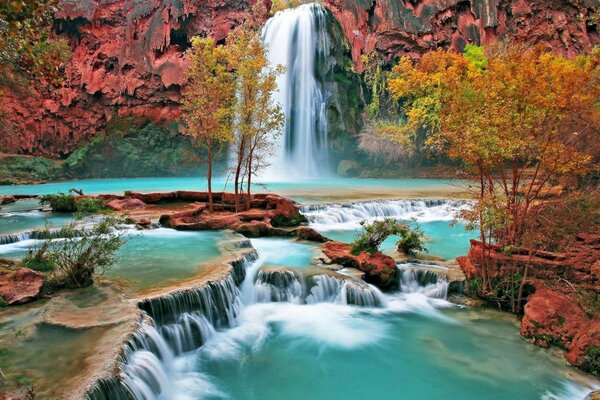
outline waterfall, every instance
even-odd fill
[[[289,270],[259,270],[254,286],[254,302],[259,302],[263,303],[272,302],[290,302],[299,303],[303,292],[302,285],[294,272]]]
[[[325,205],[314,205],[302,207],[301,211],[308,219],[312,227],[318,230],[335,230],[356,229],[360,227],[359,223],[364,220],[369,221],[384,218],[393,218],[406,220],[414,219],[420,222],[453,220],[459,210],[468,206],[470,202],[459,200],[426,199],[428,200],[403,200],[371,201],[348,203],[341,203]]]
[[[448,294],[449,284],[448,280],[438,272],[433,269],[442,268],[434,265],[417,265],[408,263],[406,264],[399,264],[398,267],[400,278],[400,289],[402,293],[420,293],[432,298],[446,299]]]
[[[328,165],[328,151],[326,106],[327,96],[316,74],[320,60],[329,56],[330,38],[325,25],[327,21],[327,10],[318,4],[305,4],[293,9],[289,9],[279,12],[273,17],[269,19],[263,29],[262,37],[268,48],[268,57],[271,65],[283,65],[288,69],[278,79],[278,90],[275,97],[282,107],[286,117],[284,134],[281,139],[279,153],[271,162],[271,166],[266,173],[266,179],[289,179],[290,175],[303,178],[322,176]]]
[[[318,275],[313,278],[314,282],[309,294],[306,298],[306,303],[309,304],[328,302],[349,305],[353,305],[375,307],[385,304],[384,296],[375,286],[358,281],[354,281],[326,275]]]

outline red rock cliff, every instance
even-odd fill
[[[600,4],[599,0],[325,0],[325,4],[329,7],[340,21],[352,46],[352,54],[355,62],[360,63],[360,55],[376,50],[385,54],[390,59],[399,55],[408,55],[416,58],[428,50],[449,47],[460,50],[467,44],[487,44],[501,37],[505,37],[530,44],[547,43],[550,48],[571,55],[590,50],[594,44],[600,43],[597,27],[591,22]]]
[[[69,39],[73,53],[72,61],[65,67],[65,82],[58,91],[35,92],[8,90],[3,100],[12,133],[4,136],[0,151],[55,156],[68,155],[82,141],[96,135],[113,116],[129,115],[146,118],[158,122],[174,120],[179,116],[178,105],[186,63],[183,53],[191,36],[198,34],[210,34],[222,40],[231,28],[239,23],[252,0],[62,0],[57,25],[59,34]],[[600,4],[599,0],[323,0],[340,22],[352,46],[352,55],[355,62],[360,63],[360,55],[376,49],[390,58],[405,54],[416,57],[428,50],[443,47],[461,48],[467,43],[488,43],[503,35],[529,43],[545,42],[552,48],[570,55],[589,50],[600,41],[596,26],[590,22]]]
[[[39,93],[7,91],[3,100],[13,133],[0,147],[0,151],[20,152],[56,156],[68,154],[82,141],[94,135],[114,116],[131,115],[159,122],[177,119],[179,115],[178,105],[186,64],[184,52],[191,37],[198,34],[211,34],[218,40],[224,39],[230,29],[241,21],[253,0],[62,0],[56,23],[59,36],[68,38],[72,52],[72,59],[65,68],[65,82],[57,92],[43,91]]]

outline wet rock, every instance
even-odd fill
[[[106,205],[110,208],[116,211],[125,211],[142,209],[147,205],[143,201],[138,199],[132,198],[125,199],[117,199],[109,201]]]
[[[356,256],[350,253],[350,245],[340,242],[330,241],[322,245],[322,252],[333,262],[351,268],[357,268],[365,273],[365,280],[385,290],[393,289],[397,287],[397,269],[395,260],[391,257],[379,252],[373,253],[362,252]]]
[[[0,205],[2,205],[16,202],[16,198],[14,196],[4,195],[5,196],[0,195]]]
[[[295,233],[296,237],[301,240],[304,240],[323,243],[330,240],[322,235],[318,232],[312,228],[304,226],[296,228]]]
[[[0,297],[4,298],[4,299],[8,305],[14,305],[23,304],[34,300],[39,297],[44,281],[43,275],[37,272],[27,268],[21,268],[13,272],[4,273],[0,274]]]

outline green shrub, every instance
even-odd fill
[[[12,156],[8,157],[2,157],[0,163],[0,184],[4,185],[17,184],[39,183],[57,179],[60,177],[60,169],[54,161],[40,157]]]
[[[390,236],[399,236],[400,238],[397,243],[398,250],[406,254],[413,254],[419,251],[429,251],[424,247],[425,236],[418,226],[413,229],[407,224],[398,222],[392,218],[386,218],[386,219],[375,221],[369,224],[364,221],[360,222],[364,231],[358,234],[355,240],[351,244],[351,253],[357,255],[363,251],[371,253],[379,251],[381,244]]]
[[[428,250],[424,244],[426,237],[419,227],[412,229],[407,226],[407,229],[400,232],[401,237],[396,244],[398,251],[408,255],[413,255],[418,252],[428,252]]]
[[[581,367],[583,370],[588,372],[595,376],[600,376],[600,348],[595,346],[591,346],[586,352],[583,357],[583,362]]]
[[[358,234],[355,240],[351,244],[351,253],[356,255],[363,251],[371,253],[379,251],[380,246],[389,236],[396,235],[409,228],[407,225],[399,223],[394,219],[390,218],[385,218],[387,219],[375,221],[369,224],[367,224],[365,220],[360,223],[364,231]]]
[[[38,270],[46,272],[46,278],[45,287],[47,291],[51,291],[63,288],[79,288],[91,285],[95,275],[101,275],[110,269],[116,260],[116,252],[125,243],[122,234],[114,227],[119,221],[113,218],[106,218],[96,224],[89,229],[82,231],[74,221],[61,228],[58,235],[59,239],[52,239],[45,241],[40,247],[32,247],[23,261],[25,265],[34,267]]]
[[[75,196],[68,194],[62,193],[57,194],[52,194],[44,195],[40,197],[40,203],[44,206],[49,206],[53,211],[58,212],[73,212],[77,211],[77,205],[76,201]]]
[[[109,211],[103,199],[90,197],[83,197],[79,198],[70,194],[60,193],[58,194],[41,195],[40,201],[42,205],[46,205],[56,212],[76,212],[84,214],[103,213]]]
[[[22,259],[21,263],[24,267],[29,268],[36,271],[43,272],[49,272],[55,270],[55,263],[51,253],[49,252],[49,248],[51,243],[49,240],[45,240],[39,247],[34,248],[30,248],[26,256]]]

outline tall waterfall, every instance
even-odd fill
[[[271,65],[284,65],[287,71],[278,78],[278,91],[275,98],[281,105],[286,116],[285,131],[281,138],[279,152],[271,161],[271,165],[265,174],[267,179],[279,179],[285,177],[308,178],[322,175],[328,166],[327,122],[326,107],[327,96],[319,80],[317,71],[319,60],[328,56],[330,47],[330,38],[325,25],[327,21],[327,11],[319,4],[305,4],[293,9],[289,9],[279,12],[267,22],[263,29],[263,41],[268,45],[268,55]]]

